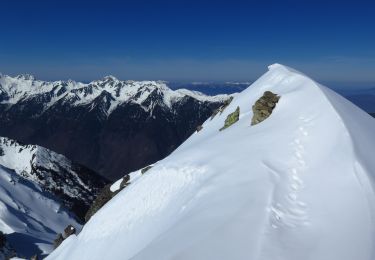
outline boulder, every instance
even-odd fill
[[[263,121],[269,117],[281,97],[276,94],[275,94],[270,91],[265,91],[267,92],[264,92],[263,96],[258,99],[255,103],[252,108],[253,112],[253,117],[251,123],[251,125],[255,125]]]

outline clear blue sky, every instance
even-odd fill
[[[31,1],[5,0],[1,2],[0,23],[1,27],[0,50],[0,72],[7,74],[31,73],[42,79],[71,79],[87,81],[111,74],[123,79],[154,79],[200,81],[247,80],[255,79],[266,70],[266,65],[277,62],[292,66],[322,81],[330,81],[360,84],[375,83],[375,1],[300,1],[193,1],[146,1],[142,0],[122,1],[69,1]]]

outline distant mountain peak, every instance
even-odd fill
[[[65,104],[76,106],[93,102],[99,97],[106,95],[113,97],[110,102],[112,103],[108,108],[113,108],[126,102],[132,102],[140,104],[144,101],[156,90],[159,95],[163,97],[164,105],[170,107],[184,97],[189,96],[202,102],[220,102],[228,98],[228,95],[207,96],[199,92],[184,89],[176,90],[172,90],[167,86],[165,81],[122,81],[111,75],[105,77],[87,84],[73,81],[74,80],[48,82],[50,81],[36,81],[32,75],[26,74],[22,74],[13,78],[9,76],[1,79],[2,93],[0,97],[0,102],[9,106],[13,106],[20,101],[25,102],[41,97],[39,103],[45,107],[39,111],[42,113],[53,106],[56,102],[65,100]],[[114,110],[112,109],[105,112],[108,116]]]
[[[15,77],[17,79],[25,80],[34,81],[36,79],[33,75],[29,74],[20,74]]]
[[[106,81],[120,81],[114,76],[112,75],[108,75],[106,76],[101,80]]]

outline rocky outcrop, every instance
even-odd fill
[[[224,101],[223,105],[216,109],[214,111],[210,118],[211,120],[219,113],[221,114],[229,105],[232,101],[233,100],[233,96],[229,97],[226,101]]]
[[[76,233],[76,229],[72,225],[68,225],[64,230],[63,234],[59,233],[54,241],[54,247],[55,249],[67,238],[71,235],[75,234]]]
[[[64,230],[64,237],[66,238],[70,236],[71,235],[76,233],[76,231],[75,227],[71,226],[73,225],[68,225]]]
[[[110,200],[117,194],[131,183],[131,179],[130,175],[134,174],[134,173],[139,176],[144,174],[148,171],[153,167],[153,165],[149,165],[135,172],[126,175],[121,179],[112,184],[110,184],[104,187],[95,200],[88,211],[85,217],[86,222],[101,208]],[[120,185],[116,188],[111,188],[116,183],[121,180]]]
[[[110,187],[113,184],[108,184],[103,188],[97,197],[93,202],[86,214],[85,217],[85,221],[87,222],[98,210],[114,196],[115,195],[111,192]]]
[[[237,107],[235,111],[229,114],[226,119],[224,125],[220,130],[221,131],[229,127],[235,123],[239,120],[240,108],[241,107]]]
[[[147,166],[141,170],[141,174],[144,174],[145,173],[153,167],[154,166],[148,165],[150,166]]]
[[[57,236],[57,238],[55,239],[53,244],[55,249],[62,243],[64,239],[62,234],[60,232]]]
[[[255,103],[252,108],[253,112],[253,117],[251,123],[251,125],[255,125],[263,121],[268,118],[271,114],[276,105],[280,98],[277,94],[275,94],[270,91],[265,91],[267,92],[264,92],[263,96],[258,99]]]
[[[114,184],[109,184],[104,187],[96,198],[87,212],[85,216],[85,220],[86,222],[102,207],[111,199],[124,188],[129,184],[129,175],[125,175],[122,179],[119,189],[115,191],[111,191],[111,186]]]

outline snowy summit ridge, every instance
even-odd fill
[[[193,135],[168,157],[158,162],[144,174],[130,180],[130,184],[121,191],[90,219],[79,235],[69,237],[48,259],[221,259],[284,260],[317,259],[322,260],[370,260],[375,258],[375,208],[374,181],[375,163],[373,159],[375,120],[345,99],[302,74],[285,66],[275,64],[260,78],[248,88],[236,96],[225,110],[203,124],[203,129]],[[251,126],[252,106],[267,90],[276,93],[280,98],[270,117],[257,125]],[[239,107],[239,120],[229,127],[220,131],[228,115],[235,111]]]

